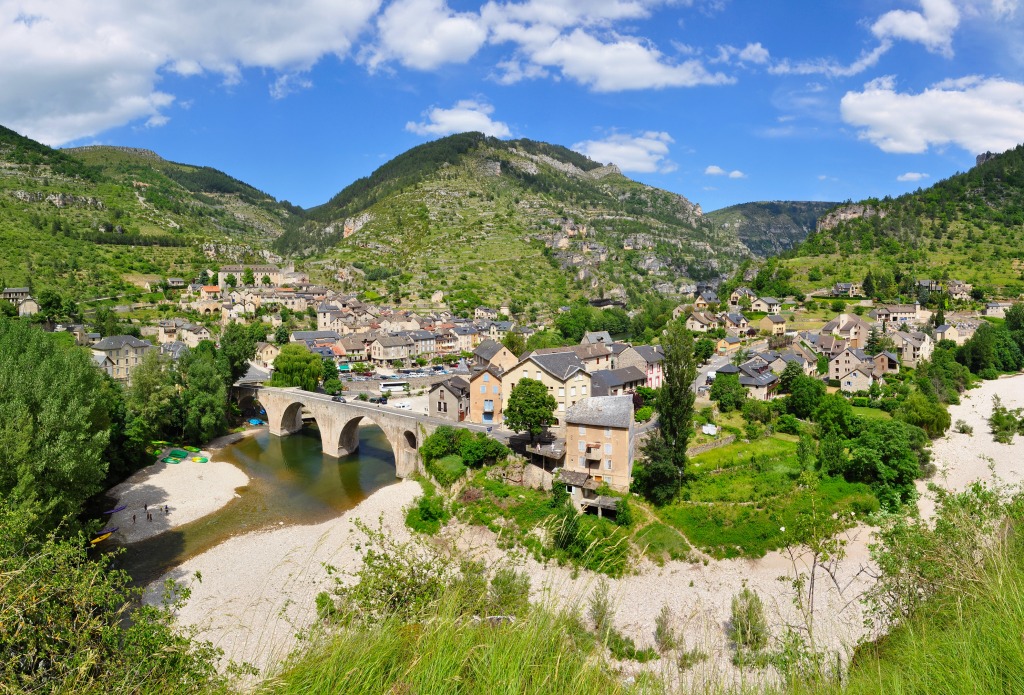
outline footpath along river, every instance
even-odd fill
[[[217,512],[143,541],[125,546],[126,550],[116,561],[116,566],[128,571],[136,585],[144,586],[186,560],[206,551],[233,536],[261,529],[283,525],[320,523],[353,508],[377,490],[396,482],[394,456],[388,441],[378,426],[360,427],[358,452],[339,460],[322,455],[319,431],[309,426],[289,437],[274,437],[266,431],[247,437],[216,452],[215,460],[231,462],[250,478],[249,485],[238,489],[238,496]],[[197,463],[182,464],[202,466]]]

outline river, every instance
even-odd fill
[[[285,437],[272,436],[266,431],[247,437],[216,452],[216,459],[230,462],[246,473],[250,480],[248,485],[238,490],[239,496],[217,512],[143,541],[127,546],[114,565],[129,572],[136,585],[144,586],[186,560],[215,546],[232,536],[270,527],[289,524],[314,524],[333,518],[354,507],[380,488],[396,482],[394,454],[380,427],[372,425],[359,428],[359,447],[356,453],[338,460],[322,454],[320,435],[314,426],[306,426],[298,433]]]

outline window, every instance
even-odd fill
[[[581,395],[586,396],[587,394],[587,387],[586,385],[582,385],[581,388]]]
[[[612,452],[612,444],[607,442],[604,446],[604,453],[609,456]]]
[[[560,397],[564,397],[565,395],[565,388],[566,387],[562,386],[558,388],[558,396]]]
[[[606,459],[605,464],[605,469],[608,470],[612,470],[613,466],[613,462],[612,459]]]
[[[442,401],[438,401],[437,406],[437,410],[441,412],[444,404]]]
[[[481,385],[480,388],[480,392],[481,394],[485,394],[486,392],[486,387],[485,385]]]
[[[494,395],[499,393],[499,387],[496,385],[494,385],[492,390],[493,390]]]
[[[581,439],[578,443],[578,449],[580,453],[584,453],[585,451],[585,442]]]
[[[574,487],[570,485],[566,485],[566,492],[571,496],[574,492]]]
[[[444,400],[444,391],[443,388],[440,392],[439,390],[439,398],[440,400]]]
[[[539,370],[537,370],[536,373],[536,380],[541,381],[542,379],[542,372]]]
[[[570,395],[571,397],[575,397],[576,395],[576,387],[574,386],[573,385],[570,389]]]
[[[488,382],[489,380],[489,374],[486,374],[486,372],[483,376],[483,380],[484,382]]]
[[[605,429],[605,433],[604,433],[606,438],[611,436],[611,429],[610,427],[606,427]]]
[[[583,437],[586,433],[586,429],[584,425],[580,425],[578,429],[579,434]]]

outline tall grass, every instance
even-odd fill
[[[415,693],[490,694],[549,693],[561,695],[627,692],[621,678],[604,666],[596,641],[573,614],[536,607],[515,622],[478,620],[462,615],[457,592],[443,600],[434,616],[418,624],[404,624],[391,618],[372,625],[352,624],[325,638],[284,667],[281,673],[266,682],[257,692],[308,695],[345,693],[375,695],[382,693]]]

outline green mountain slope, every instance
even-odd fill
[[[706,217],[726,230],[734,230],[740,240],[756,255],[764,257],[778,255],[801,244],[815,230],[818,219],[837,204],[833,202],[799,201],[770,201],[739,204],[708,213]]]
[[[340,267],[351,266],[361,269],[349,274],[352,287],[364,286],[396,272],[390,283],[371,287],[398,295],[426,298],[436,291],[491,305],[508,301],[555,305],[583,292],[640,295],[656,290],[668,293],[685,279],[705,279],[727,271],[752,254],[731,231],[723,231],[705,219],[699,207],[681,196],[629,180],[615,166],[603,166],[563,147],[526,140],[504,141],[468,132],[416,147],[347,187],[327,203],[309,211],[310,223],[287,230],[275,244],[279,252],[324,256]]]
[[[905,294],[914,278],[960,279],[1010,297],[1021,293],[1024,267],[1024,146],[1019,146],[927,188],[895,198],[871,199],[837,208],[819,220],[818,227],[785,263],[796,271],[795,280],[808,290],[827,286],[835,281],[862,280],[870,268],[890,269]]]
[[[256,259],[290,224],[301,223],[304,213],[214,169],[171,163],[145,150],[105,147],[54,150],[0,126],[0,284],[8,286],[32,285],[33,290],[52,289],[83,298],[120,294],[138,287],[143,281],[169,275],[193,278],[201,269],[222,260]]]

